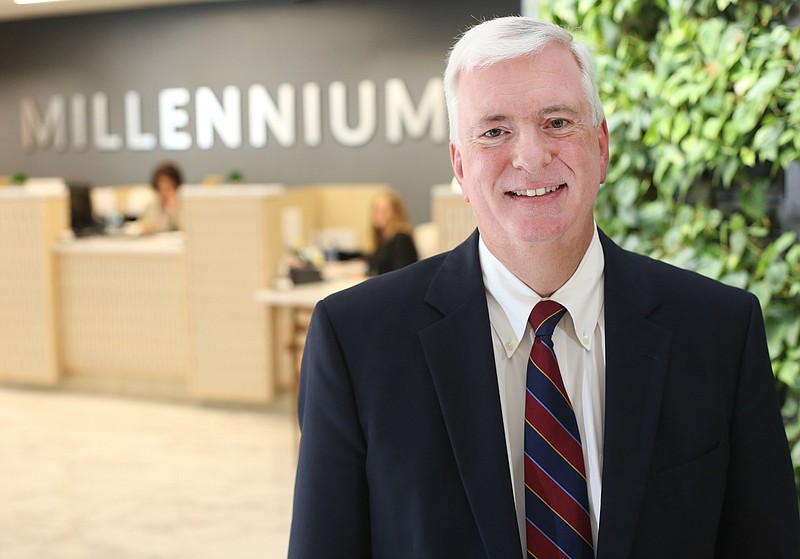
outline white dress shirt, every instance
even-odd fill
[[[596,547],[600,516],[605,387],[604,256],[596,228],[593,238],[578,268],[568,281],[550,297],[564,306],[568,312],[559,322],[553,335],[555,351],[566,390],[574,409],[581,438],[587,477],[590,516],[593,540]],[[527,320],[533,308],[542,298],[508,270],[489,250],[481,239],[479,243],[480,260],[486,291],[508,456],[520,536],[525,551],[526,539],[524,481],[524,423],[527,363],[533,342],[533,332]]]

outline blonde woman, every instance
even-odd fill
[[[367,258],[369,266],[369,275],[377,275],[396,270],[417,261],[418,257],[412,234],[412,227],[408,220],[404,203],[398,194],[392,190],[380,194],[373,200],[371,220],[372,226],[374,252]]]

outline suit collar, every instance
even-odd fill
[[[651,261],[643,256],[637,255],[623,249],[613,242],[603,231],[598,229],[600,239],[606,263],[606,270],[611,269],[612,280],[610,285],[606,282],[606,292],[612,290],[623,297],[625,305],[641,316],[647,316],[661,304],[661,295],[655,291],[650,283],[644,280],[642,273]]]
[[[431,283],[425,301],[446,315],[468,298],[475,295],[474,291],[479,290],[484,294],[484,288],[478,250],[479,235],[476,229],[464,242],[447,255],[442,265]],[[654,291],[649,283],[638,283],[641,279],[641,267],[646,265],[647,260],[622,249],[598,228],[599,236],[607,268],[611,268],[612,281],[610,286],[606,282],[606,291],[613,290],[624,296],[625,304],[638,314],[646,316],[660,304],[660,296]],[[453,285],[463,285],[461,289],[454,289]]]
[[[444,318],[420,332],[420,338],[432,376],[460,476],[488,557],[502,559],[521,556],[522,550],[518,530],[507,453],[486,298],[478,255],[478,236],[476,232],[447,256],[430,286],[425,301],[441,312]]]
[[[652,287],[646,270],[649,260],[620,249],[601,232],[601,238],[606,260],[605,293],[606,347],[606,385],[603,470],[600,527],[597,545],[597,559],[628,556],[636,529],[639,510],[644,496],[656,432],[671,343],[671,333],[650,319],[660,304],[660,296]]]
[[[484,296],[484,287],[478,252],[479,233],[476,229],[467,239],[447,255],[438,271],[432,280],[424,301],[437,309],[444,315],[448,315],[466,301],[476,296],[477,292]]]

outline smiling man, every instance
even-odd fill
[[[608,164],[609,140],[590,56],[565,30],[533,19],[514,17],[486,21],[464,34],[451,51],[445,75],[453,170],[476,217],[477,231],[455,250],[372,280],[322,301],[314,312],[303,361],[299,407],[302,431],[289,556],[295,558],[604,558],[793,558],[800,556],[800,524],[788,448],[779,415],[759,304],[750,294],[620,249],[596,228],[592,210]]]
[[[571,276],[586,251],[594,232],[593,207],[599,186],[604,181],[608,158],[608,131],[601,113],[593,112],[591,103],[581,87],[581,70],[569,46],[556,43],[542,48],[540,52],[464,71],[456,87],[459,117],[451,146],[453,168],[467,200],[471,202],[482,240],[493,254],[513,273],[541,295],[550,295]],[[559,263],[557,267],[530,266],[534,253],[538,262]],[[561,269],[568,261],[570,269]]]

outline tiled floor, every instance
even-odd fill
[[[5,559],[267,559],[286,557],[296,447],[296,438],[288,401],[266,411],[238,410],[156,402],[56,391],[41,391],[0,387],[0,558]]]

